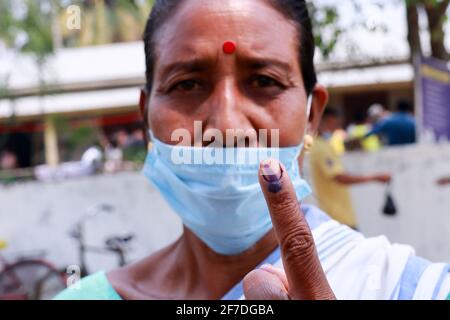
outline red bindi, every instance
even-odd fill
[[[223,45],[223,50],[225,54],[233,54],[236,50],[236,44],[234,42],[230,41],[225,41]]]

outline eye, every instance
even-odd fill
[[[197,90],[201,87],[200,83],[198,81],[191,79],[187,79],[189,80],[184,80],[177,83],[170,88],[170,91],[176,90],[181,91],[188,92],[192,91]]]
[[[262,75],[257,75],[251,79],[251,87],[254,88],[261,88],[280,87],[284,87],[278,81],[268,76]]]

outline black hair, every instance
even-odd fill
[[[299,38],[299,60],[302,72],[302,76],[307,94],[311,94],[313,89],[317,82],[317,78],[314,63],[315,46],[311,20],[309,16],[307,5],[305,0],[266,0],[289,19],[296,24]],[[156,0],[154,4],[147,23],[144,34],[144,39],[146,62],[146,90],[150,92],[153,84],[155,53],[155,35],[158,30],[176,10],[183,1],[179,0]]]
[[[412,106],[409,102],[404,100],[400,100],[397,104],[397,111],[402,112],[412,112],[413,110]]]
[[[355,123],[359,124],[363,124],[366,121],[367,117],[367,113],[364,111],[359,111],[355,113],[354,118]]]
[[[339,111],[335,108],[330,106],[327,106],[323,113],[322,120],[328,118],[339,118],[341,115]]]

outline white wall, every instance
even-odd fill
[[[181,224],[155,190],[151,188],[145,178],[139,172],[94,177],[58,183],[44,183],[33,182],[0,189],[0,238],[6,238],[10,243],[10,247],[5,253],[8,257],[19,251],[37,249],[47,249],[48,259],[60,265],[77,264],[77,259],[75,242],[67,236],[67,232],[87,207],[103,202],[115,205],[116,213],[98,216],[87,224],[88,239],[90,243],[100,245],[105,237],[112,234],[132,231],[138,235],[129,258],[136,259],[146,255],[176,239],[181,232]],[[353,154],[345,156],[345,164],[349,171],[355,173],[368,173],[382,171],[394,172],[393,192],[399,211],[396,217],[385,217],[381,212],[384,200],[384,187],[374,184],[359,186],[352,189],[354,204],[362,231],[368,235],[386,234],[393,241],[412,244],[422,256],[435,260],[450,261],[450,187],[438,188],[434,181],[443,174],[450,175],[450,145],[445,146],[397,148],[374,154]],[[114,257],[90,254],[87,261],[93,270],[100,269],[109,269],[115,265]]]
[[[349,172],[358,173],[371,173],[384,171],[393,173],[392,191],[397,205],[398,213],[396,217],[386,217],[381,212],[384,202],[384,196],[385,188],[375,184],[371,184],[352,188],[353,200],[362,231],[369,236],[385,233],[392,241],[414,245],[418,253],[430,259],[450,261],[450,186],[440,187],[436,185],[436,180],[443,176],[450,176],[450,145],[440,146],[417,146],[389,149],[373,154],[356,153],[345,156],[345,165]]]
[[[172,213],[164,201],[150,185],[141,172],[99,176],[57,183],[45,183],[33,182],[0,189],[0,237],[8,240],[10,247],[6,252],[6,257],[25,250],[44,249],[48,251],[47,259],[61,266],[78,263],[76,242],[67,236],[68,232],[88,207],[100,203],[112,204],[116,209],[112,214],[100,214],[86,223],[88,244],[101,245],[107,236],[126,233],[131,231],[136,234],[136,240],[133,244],[133,250],[130,254],[130,260],[142,257],[175,240],[181,232],[181,224],[177,216]],[[92,254],[88,255],[88,262],[92,269],[109,268],[115,265],[115,256]]]
[[[354,208],[357,215],[359,229],[367,236],[385,235],[393,242],[411,245],[416,249],[416,253],[434,261],[450,261],[450,186],[444,187],[436,185],[436,180],[444,176],[450,176],[450,144],[437,146],[411,146],[387,148],[375,153],[355,152],[346,154],[343,158],[344,165],[348,174],[361,174],[390,173],[394,177],[391,185],[392,195],[397,207],[397,216],[385,216],[382,211],[385,202],[386,186],[376,183],[371,183],[354,186],[350,189]],[[305,161],[305,179],[310,180],[308,173],[309,161]],[[316,204],[314,193],[306,202]]]

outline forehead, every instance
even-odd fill
[[[185,0],[173,15],[168,19],[155,36],[157,57],[156,66],[164,59],[164,63],[171,63],[177,61],[183,56],[207,55],[216,57],[222,49],[222,44],[227,40],[236,41],[238,48],[237,55],[282,59],[291,63],[296,63],[298,56],[298,37],[295,25],[280,12],[271,6],[267,1],[261,0]]]

